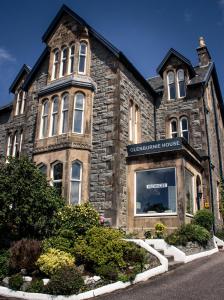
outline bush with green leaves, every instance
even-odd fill
[[[15,290],[20,290],[21,287],[23,283],[23,277],[19,274],[14,274],[16,275],[12,275],[9,279],[9,288]]]
[[[64,206],[64,200],[60,197],[55,189],[49,185],[46,178],[32,162],[27,158],[24,157],[19,159],[14,158],[10,158],[8,163],[0,162],[0,233],[1,239],[0,243],[6,243],[13,239],[18,240],[22,238],[40,238],[52,235],[52,232],[54,223],[53,221],[54,217],[58,210]]]
[[[195,214],[193,220],[194,223],[203,227],[209,231],[211,231],[214,220],[214,217],[212,212],[207,209],[202,209],[204,210],[198,210]]]
[[[224,241],[224,228],[218,228],[215,233],[215,237],[216,236],[222,240]]]
[[[43,240],[42,247],[43,247],[43,251],[46,252],[51,248],[57,249],[68,253],[72,251],[72,247],[74,243],[72,239],[65,238],[61,236],[54,236],[47,239]]]
[[[0,253],[0,281],[9,274],[9,259],[10,255],[9,251],[5,250],[1,250]]]
[[[42,279],[36,279],[38,278],[34,279],[33,279],[29,285],[26,290],[26,292],[33,293],[44,293],[45,291],[45,287]]]
[[[30,272],[36,269],[36,262],[39,257],[41,254],[42,249],[42,245],[41,241],[34,240],[22,239],[22,240],[15,242],[10,249],[10,268],[15,271],[19,272],[21,269],[25,269],[29,272]]]
[[[84,285],[84,281],[80,273],[77,269],[77,268],[70,266],[65,266],[57,270],[57,271],[51,278],[50,282],[46,285],[46,290],[48,294],[57,295],[70,295],[79,293],[81,289]]]
[[[165,240],[168,244],[173,245],[181,245],[186,246],[187,242],[196,242],[203,247],[207,245],[208,241],[211,239],[211,235],[208,231],[208,230],[203,227],[199,225],[193,224],[188,224],[182,226],[171,234],[166,237]]]
[[[70,236],[71,232],[72,234],[73,239],[77,237],[86,233],[86,231],[95,226],[99,226],[99,215],[97,211],[88,203],[84,203],[86,204],[74,205],[76,206],[68,205],[66,206],[61,209],[57,214],[56,225],[58,229],[57,233],[61,236],[65,237],[67,232]]]
[[[157,223],[155,226],[155,234],[156,238],[160,239],[163,238],[166,230],[166,226],[162,223]]]
[[[54,274],[61,268],[65,266],[74,266],[75,260],[73,256],[69,253],[67,253],[63,251],[57,250],[59,249],[49,248],[48,251],[41,255],[37,261],[37,265],[42,272],[50,276]]]

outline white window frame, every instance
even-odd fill
[[[17,148],[19,152],[19,145],[18,136],[18,132],[15,132],[14,136],[13,145],[12,157],[16,157],[16,150]]]
[[[57,74],[55,73],[56,71],[56,66],[58,63],[58,67],[60,62],[59,54],[59,52],[60,54],[59,49],[55,49],[54,52],[53,69],[52,67],[52,80],[58,79],[57,78]],[[58,52],[58,59],[56,62],[56,55]]]
[[[67,75],[68,71],[68,49],[67,47],[63,47],[61,51],[61,55],[60,68],[60,76],[58,77],[63,77]],[[64,75],[63,73],[63,66],[65,62],[66,66],[66,71]],[[67,53],[65,57],[64,54],[64,53],[65,49]]]
[[[86,41],[81,41],[80,43],[79,50],[79,54],[78,69],[78,74],[82,74],[82,75],[86,74],[86,68],[87,60],[87,56],[88,46]],[[84,70],[83,72],[80,72],[79,68],[80,66],[80,60],[81,56],[85,57]],[[82,54],[81,52],[81,48],[82,44],[84,44],[86,48],[85,49],[85,54]]]
[[[177,202],[177,179],[176,174],[177,176],[176,167],[172,167],[158,168],[150,169],[135,171],[134,174],[134,217],[138,217],[157,216],[177,216],[178,203]],[[150,171],[166,169],[172,169],[170,168],[175,169],[175,174],[176,192],[176,212],[168,213],[157,213],[151,214],[147,213],[137,214],[136,211],[136,199],[137,201],[136,193],[137,189],[136,182],[136,174],[141,172]]]
[[[67,93],[63,94],[61,104],[61,110],[60,125],[60,134],[66,134],[68,131],[68,127],[69,111],[69,95],[70,94]],[[63,126],[65,118],[64,117],[66,110],[67,112],[67,132],[63,132]],[[68,99],[68,108],[66,109],[64,109],[64,100],[66,96]]]
[[[72,44],[69,48],[69,57],[68,72],[69,74],[73,74],[75,70],[75,44]],[[71,64],[72,59],[73,57],[73,71],[71,71],[71,70],[72,62]],[[72,51],[72,47],[74,47],[74,52],[72,55],[71,49]]]
[[[41,111],[41,118],[40,131],[39,135],[40,139],[43,139],[48,137],[49,130],[48,129],[49,124],[48,124],[49,108],[49,99],[45,99],[42,104]],[[44,124],[43,120],[46,116],[47,120],[47,129],[46,136],[43,136],[43,122]],[[45,116],[44,113],[44,106],[47,102],[48,104],[48,112]]]
[[[139,108],[136,104],[134,107],[135,111],[134,109],[134,117],[135,115],[134,122],[134,143],[138,143],[138,130],[139,114]]]
[[[78,161],[80,160],[77,160],[73,161],[71,165],[70,176],[70,188],[69,203],[72,204],[71,197],[72,186],[72,182],[78,182],[79,184],[79,197],[77,205],[81,203],[82,187],[82,178],[83,170],[83,166],[82,162]],[[72,176],[72,170],[73,164],[77,164],[75,163],[79,164],[80,168],[80,179],[73,179]]]
[[[62,162],[61,161],[58,161],[54,162],[51,166],[51,186],[54,186],[54,183],[61,183],[62,185],[62,190],[63,188],[63,180],[64,166]],[[62,175],[61,179],[54,180],[54,167],[58,164],[62,164]]]
[[[83,134],[84,130],[84,118],[85,102],[85,95],[83,93],[79,92],[77,92],[74,97],[74,101],[73,114],[72,132],[76,134]],[[82,111],[82,117],[81,132],[78,132],[74,131],[74,127],[75,113],[77,111]],[[76,108],[76,99],[77,95],[79,95],[80,93],[83,97],[83,107],[82,109],[78,108]]]
[[[27,93],[23,92],[22,100],[21,109],[20,113],[23,114],[24,113],[25,103],[26,98],[26,94]]]
[[[173,134],[177,134],[177,138],[179,136],[178,127],[178,123],[177,119],[173,118],[172,120],[171,118],[170,125],[170,138],[174,138],[173,135]],[[174,131],[173,133],[172,128],[172,122],[176,122],[176,130],[178,131]]]
[[[176,88],[175,79],[175,75],[174,71],[169,71],[167,74],[167,78],[168,92],[168,99],[171,100],[175,100],[175,98],[171,98],[170,91],[170,85],[173,84],[174,84],[175,88],[175,96],[176,94]],[[173,76],[174,78],[172,82],[170,82],[169,75],[171,73],[173,73]]]
[[[183,117],[181,117],[180,120],[180,136],[183,137],[183,132],[188,132],[188,137],[187,141],[189,144],[189,122],[187,117],[185,116]],[[182,126],[182,121],[185,119],[187,122],[187,129],[184,129],[183,131]]]
[[[180,96],[180,83],[183,82],[185,83],[185,77],[184,71],[183,69],[179,69],[177,72],[177,79],[178,93],[178,98],[181,98],[179,99],[186,97],[186,85],[185,87],[185,91],[184,96]],[[178,75],[182,72],[183,73],[183,77],[184,79],[182,80],[179,79],[180,76]]]
[[[51,106],[51,110],[50,125],[50,136],[52,137],[57,135],[58,133],[58,109],[57,107],[57,111],[54,112],[54,101],[57,100],[58,102],[57,106],[58,105],[59,108],[59,98],[58,96],[54,96],[52,100]],[[53,120],[56,119],[57,126],[56,131],[56,132],[54,135],[52,131],[53,129]]]
[[[16,111],[15,115],[17,116],[17,115],[21,114],[22,108],[23,102],[22,104],[23,100],[23,92],[24,91],[20,90],[17,95],[16,106]]]
[[[12,156],[13,142],[13,135],[11,134],[8,135],[7,144],[7,157],[8,157]]]

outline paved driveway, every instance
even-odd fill
[[[124,290],[122,290],[106,295],[94,298],[97,300],[224,300],[224,252],[220,252],[209,257],[200,259],[182,266],[174,270],[159,276],[143,283],[135,285]],[[0,296],[0,300],[18,300],[13,298],[5,298]]]
[[[114,293],[94,298],[98,300],[224,300],[224,252],[220,252],[209,257],[203,258],[179,267],[179,268],[145,282]]]

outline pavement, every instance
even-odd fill
[[[147,281],[113,293],[93,298],[95,300],[224,300],[224,252],[220,252],[211,256],[199,259],[190,263],[181,266],[176,269],[151,279]],[[15,298],[6,298],[0,296],[0,300],[19,300]]]

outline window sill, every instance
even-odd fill
[[[146,214],[134,214],[134,217],[152,217],[165,216],[169,217],[171,216],[175,216],[176,218],[177,214],[178,213],[173,212],[175,213],[162,213]]]

